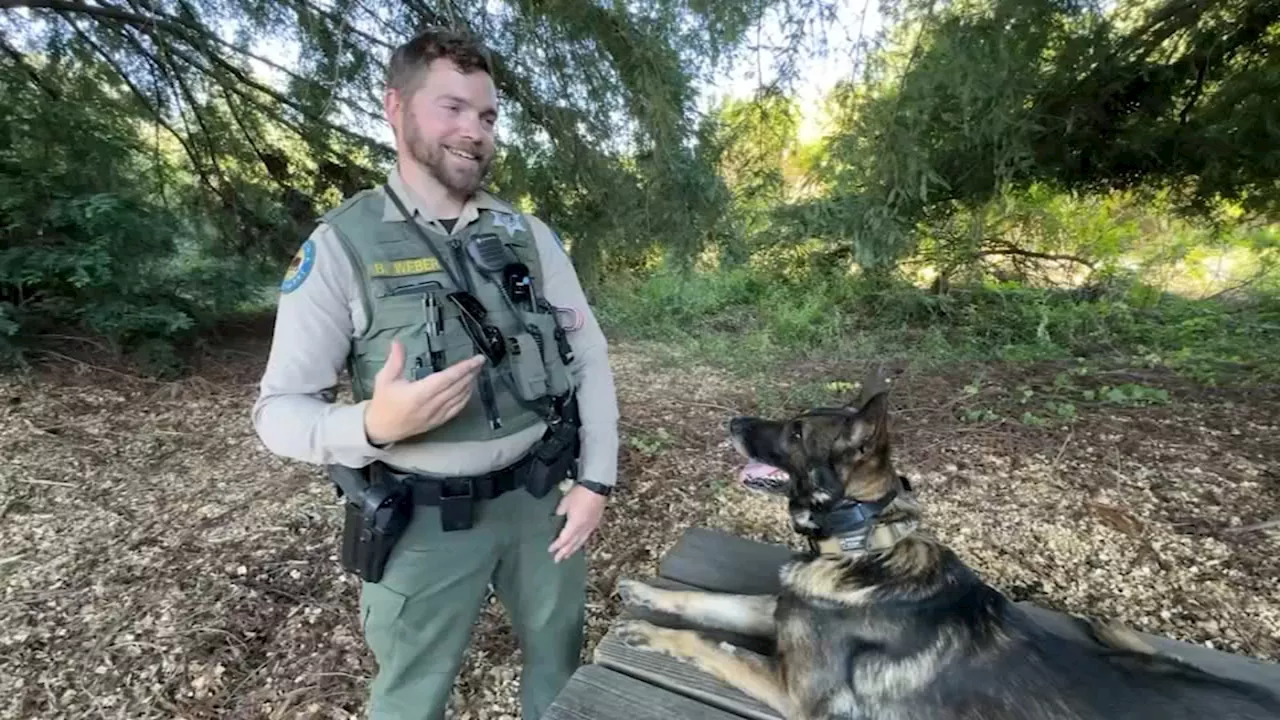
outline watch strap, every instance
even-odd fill
[[[589,480],[577,480],[575,483],[587,489],[600,495],[608,497],[612,494],[613,487]]]

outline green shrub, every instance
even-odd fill
[[[186,196],[167,163],[148,148],[131,116],[86,77],[65,85],[68,96],[55,108],[28,84],[0,74],[0,250],[0,361],[14,363],[45,334],[83,333],[101,339],[115,353],[134,353],[144,366],[161,372],[175,366],[174,349],[211,321],[253,299],[266,278],[245,261],[219,259],[210,252],[206,234],[184,219],[194,215],[182,203]]]
[[[1258,291],[1247,301],[1192,300],[1125,283],[1106,293],[1030,288],[1013,283],[987,283],[939,295],[905,284],[872,287],[855,277],[820,271],[803,277],[782,277],[745,267],[719,273],[692,273],[682,278],[665,272],[617,283],[605,289],[597,302],[603,323],[616,335],[674,342],[728,364],[750,363],[761,368],[821,350],[869,358],[886,355],[943,361],[962,359],[1024,361],[1086,357],[1171,366],[1212,383],[1224,369],[1242,369],[1267,378],[1280,375],[1280,368],[1272,360],[1280,350],[1280,294]]]

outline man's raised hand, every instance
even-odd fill
[[[393,341],[387,361],[375,377],[373,395],[367,407],[364,420],[367,437],[372,444],[382,445],[436,428],[456,416],[468,402],[473,391],[473,381],[486,358],[479,354],[415,381],[404,380],[405,351],[399,340]]]

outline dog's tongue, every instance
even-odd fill
[[[738,476],[739,482],[748,489],[760,491],[770,490],[784,483],[786,478],[786,472],[776,467],[764,463],[752,461],[741,469]]]

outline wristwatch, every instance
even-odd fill
[[[613,489],[612,486],[606,485],[590,480],[577,480],[575,483],[593,492],[606,497],[610,496]]]

